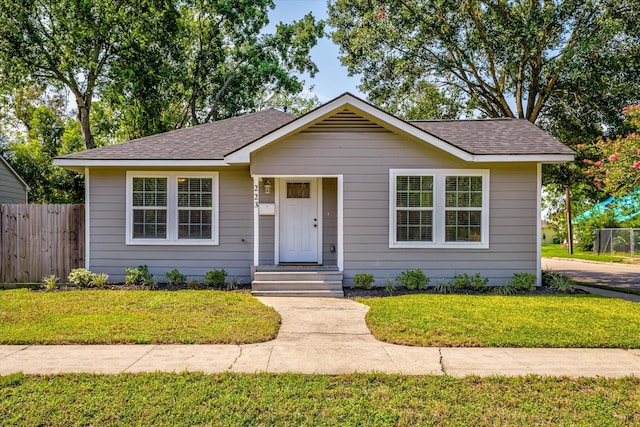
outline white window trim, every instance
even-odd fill
[[[453,248],[476,249],[489,249],[489,225],[490,171],[486,169],[389,169],[389,248]],[[434,180],[433,219],[433,242],[405,242],[396,240],[396,176],[432,176]],[[478,242],[445,242],[445,180],[446,176],[483,176],[482,183],[481,236],[482,240]]]
[[[176,245],[187,246],[219,245],[219,172],[169,171],[126,171],[126,245],[159,245],[172,246]],[[178,239],[178,199],[177,178],[211,178],[213,194],[212,207],[212,239]],[[167,237],[163,239],[133,239],[133,196],[132,192],[133,184],[133,178],[167,178]]]

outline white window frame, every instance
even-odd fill
[[[489,249],[489,226],[490,170],[483,169],[389,169],[389,248],[450,248]],[[411,241],[397,241],[396,218],[396,181],[398,176],[433,176],[433,182],[433,238],[431,242]],[[446,176],[482,176],[481,236],[481,240],[476,242],[449,242],[445,241],[445,223],[446,217],[445,186]]]
[[[169,171],[126,171],[126,245],[182,245],[186,246],[207,245],[219,245],[219,172]],[[178,239],[178,178],[212,178],[212,235],[211,239]],[[167,230],[165,239],[133,239],[133,178],[167,178]]]

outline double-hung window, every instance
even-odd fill
[[[189,245],[218,245],[218,174],[214,172],[143,172],[127,172],[126,180],[127,202],[126,244],[146,244],[157,245],[168,244]]]
[[[488,248],[489,242],[488,230],[489,218],[489,170],[395,169],[390,170],[390,204],[389,233],[390,247],[455,247]]]

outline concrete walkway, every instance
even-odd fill
[[[0,376],[20,371],[30,374],[52,374],[66,372],[88,372],[110,374],[126,372],[183,371],[201,371],[207,373],[232,372],[314,373],[335,374],[362,372],[381,372],[414,375],[424,374],[462,376],[471,374],[483,376],[494,375],[521,375],[532,374],[575,377],[584,376],[618,377],[631,375],[640,376],[640,350],[602,349],[533,349],[511,348],[427,348],[402,346],[383,343],[375,340],[365,325],[364,319],[368,307],[347,299],[281,298],[261,298],[262,303],[275,307],[282,317],[282,324],[278,337],[270,342],[247,345],[182,345],[0,346]]]

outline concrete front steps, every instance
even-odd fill
[[[320,297],[343,298],[343,274],[334,267],[315,266],[311,267],[289,266],[271,266],[269,267],[257,267],[252,282],[252,295],[259,296],[302,297]]]

